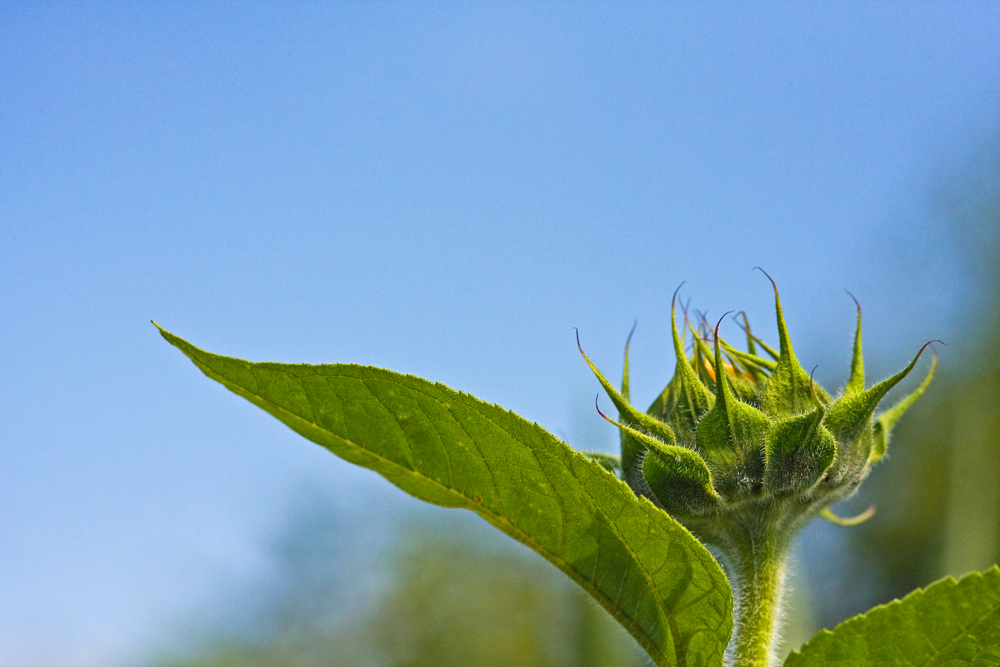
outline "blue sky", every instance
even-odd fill
[[[934,194],[995,134],[1000,113],[1000,9],[996,3],[273,3],[4,3],[0,4],[0,471],[0,662],[11,667],[110,665],[153,641],[224,578],[259,566],[259,544],[302,484],[357,491],[361,500],[389,514],[407,502],[385,482],[333,458],[208,381],[157,335],[150,318],[203,348],[256,360],[369,363],[438,380],[518,411],[578,445],[611,447],[615,436],[588,407],[597,388],[574,348],[575,326],[593,360],[613,374],[634,318],[633,395],[650,400],[672,371],[665,337],[670,295],[678,284],[710,315],[744,307],[765,333],[773,331],[770,286],[752,267],[764,266],[778,282],[800,359],[829,384],[843,383],[853,325],[849,288],[865,306],[870,368],[888,373],[924,341],[952,332],[970,291]]]

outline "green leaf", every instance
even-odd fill
[[[951,578],[939,581],[928,587],[842,623],[832,631],[824,630],[786,660],[785,667],[984,667],[1000,665],[1000,569],[995,567],[985,572],[969,574],[957,582]]]
[[[600,464],[573,450],[545,430],[500,407],[423,379],[366,366],[255,363],[208,353],[161,329],[163,337],[190,358],[205,374],[345,460],[375,470],[404,491],[439,506],[471,509],[503,532],[539,552],[597,599],[639,642],[658,665],[720,667],[732,627],[732,592],[717,561],[688,531],[647,499],[639,497]]]

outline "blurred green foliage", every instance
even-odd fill
[[[387,563],[387,579],[372,599],[338,622],[335,609],[323,609],[324,599],[331,608],[343,603],[344,596],[323,583],[322,569],[341,570],[344,564],[323,558],[341,550],[335,540],[351,540],[352,530],[336,520],[316,520],[320,510],[313,510],[314,520],[299,523],[297,530],[286,534],[278,544],[279,568],[295,574],[299,585],[277,587],[263,607],[262,617],[227,636],[206,637],[187,657],[163,659],[156,663],[161,667],[411,667],[624,667],[645,664],[642,651],[621,627],[564,576],[539,557],[516,545],[510,547],[467,526],[466,518],[419,522],[399,535]],[[372,568],[379,568],[376,554],[370,562],[358,568],[355,576],[372,576]],[[294,613],[296,608],[310,610],[308,614]],[[315,576],[301,573],[316,568]]]

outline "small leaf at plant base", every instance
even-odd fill
[[[205,374],[347,461],[375,470],[404,491],[434,504],[472,510],[502,531],[540,553],[595,597],[637,640],[659,666],[720,667],[732,628],[732,595],[726,577],[712,555],[681,525],[646,499],[636,497],[628,487],[600,465],[568,447],[545,430],[500,407],[422,379],[366,366],[257,363],[210,354],[161,329],[164,338],[183,352]]]
[[[1000,664],[1000,569],[995,567],[985,572],[969,574],[957,582],[951,578],[941,580],[922,590],[917,590],[904,598],[876,608],[840,624],[832,631],[822,631],[786,660],[785,667],[881,667],[885,666],[954,667],[994,667]]]

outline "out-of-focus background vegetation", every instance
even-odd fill
[[[365,529],[358,515],[348,519],[330,498],[308,493],[309,503],[299,507],[288,528],[275,542],[273,556],[282,578],[257,592],[256,601],[239,616],[190,636],[196,649],[185,657],[170,657],[156,664],[181,667],[232,665],[439,666],[481,665],[485,667],[571,665],[593,667],[643,664],[640,651],[628,635],[572,584],[541,559],[493,533],[486,526],[421,511],[395,526],[388,551],[357,553]]]
[[[795,647],[816,631],[943,576],[987,567],[1000,558],[1000,224],[1000,7],[995,3],[256,3],[124,3],[0,2],[0,441],[0,664],[4,667],[210,666],[373,667],[645,665],[634,643],[556,570],[468,514],[421,505],[373,474],[350,467],[208,381],[157,336],[150,318],[209,350],[256,360],[366,363],[435,379],[521,413],[582,450],[612,451],[618,434],[592,411],[597,385],[574,347],[574,325],[597,364],[616,376],[626,333],[638,318],[632,349],[632,396],[650,401],[673,371],[667,335],[669,296],[682,279],[694,307],[714,313],[746,308],[758,332],[773,340],[771,287],[750,267],[762,265],[777,279],[798,356],[832,390],[847,379],[856,294],[864,308],[868,377],[875,381],[899,369],[928,338],[944,339],[936,381],[894,432],[889,455],[840,515],[877,505],[875,517],[854,529],[814,521],[797,542],[784,650]]]

